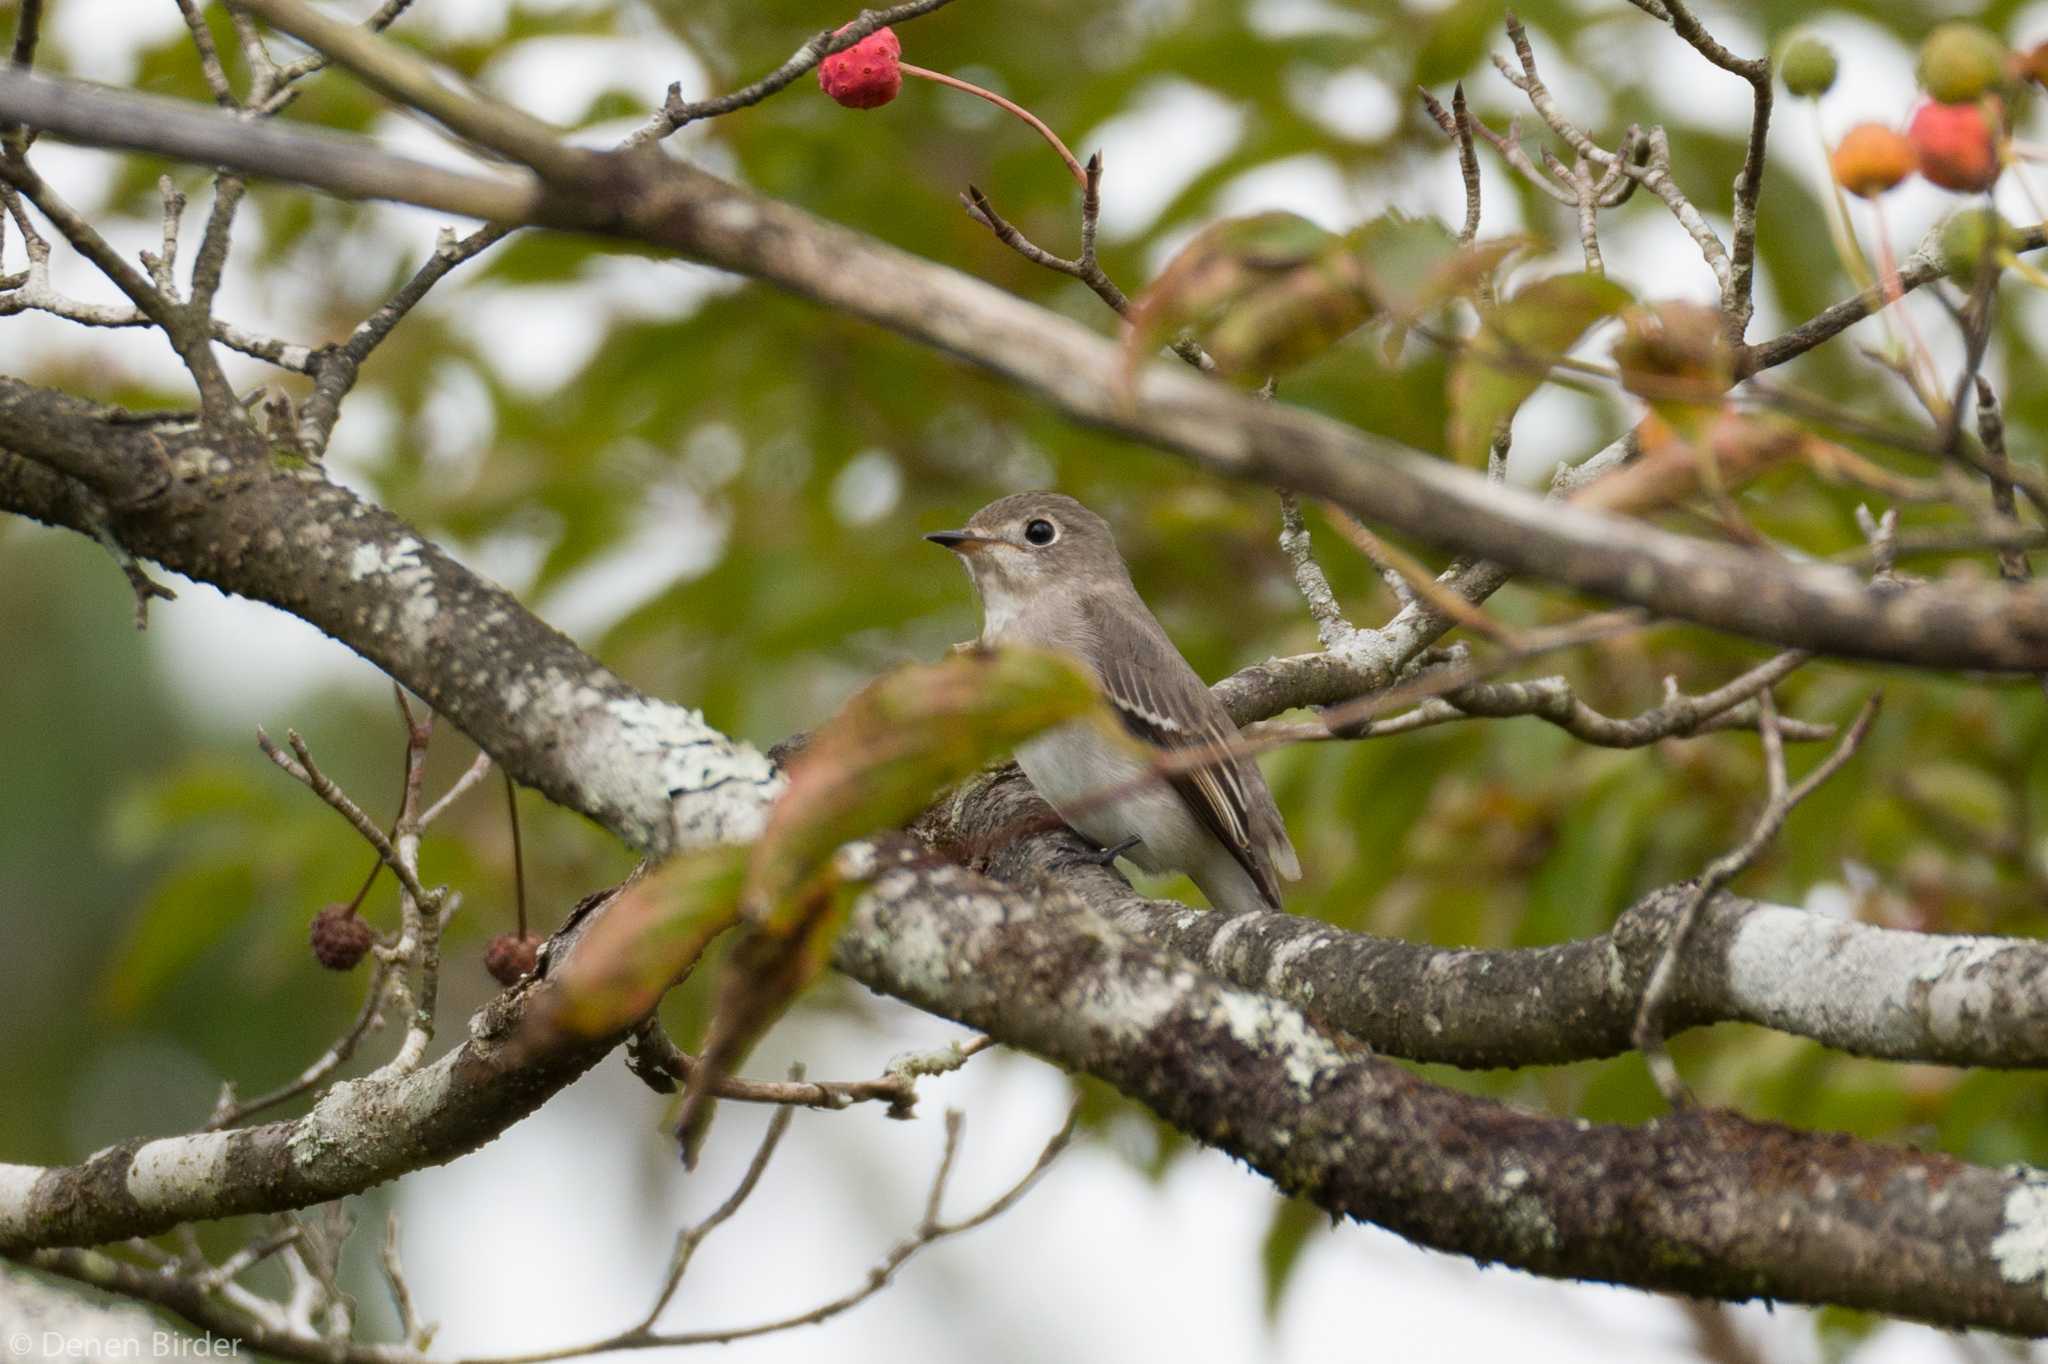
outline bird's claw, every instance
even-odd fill
[[[1102,866],[1110,866],[1119,856],[1142,843],[1142,839],[1136,835],[1131,835],[1109,847],[1098,849],[1089,858]]]

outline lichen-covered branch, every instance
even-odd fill
[[[711,729],[697,712],[644,697],[523,609],[513,597],[462,567],[406,524],[327,480],[317,468],[276,458],[261,435],[239,428],[224,432],[189,423],[124,424],[86,403],[0,377],[0,451],[0,507],[90,533],[96,506],[67,475],[103,481],[107,525],[125,548],[195,578],[290,611],[350,645],[467,733],[520,781],[599,821],[635,846],[651,851],[750,837],[781,780],[763,756]]]
[[[1280,912],[1225,916],[1135,896],[1124,879],[1090,859],[1091,847],[1064,830],[1046,833],[1046,809],[1013,768],[971,785],[929,814],[920,832],[941,846],[985,850],[975,865],[1019,886],[1051,881],[1127,932],[1172,951],[1223,981],[1289,1001],[1385,1055],[1476,1069],[1565,1063],[1625,1054],[1642,992],[1690,887],[1684,883],[1659,890],[1620,911],[1610,933],[1549,947],[1488,949],[1445,947],[1342,930],[1320,920]],[[2029,939],[1927,934],[1881,928],[1720,893],[1706,901],[1666,1005],[1667,1030],[1747,1021],[1865,1057],[1967,1066],[2048,1069],[2048,944]]]
[[[1709,1297],[1845,1303],[1931,1321],[2048,1334],[2048,1183],[2025,1170],[1974,1167],[1950,1157],[1757,1123],[1721,1110],[1693,1110],[1641,1127],[1604,1126],[1535,1114],[1438,1087],[1320,1027],[1296,1007],[1189,968],[1181,956],[1127,937],[1071,896],[1027,896],[951,867],[929,867],[911,850],[857,904],[836,956],[841,968],[869,985],[1106,1080],[1188,1133],[1235,1156],[1332,1214],[1381,1225],[1419,1244],[1555,1276],[1603,1280]]]

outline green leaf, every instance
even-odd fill
[[[186,865],[162,878],[138,915],[129,925],[99,992],[100,1005],[116,1017],[131,1018],[148,1005],[168,982],[249,913],[255,903],[255,876],[252,864],[235,856]]]
[[[1534,238],[1517,235],[1462,244],[1449,228],[1437,220],[1390,212],[1357,228],[1346,238],[1360,264],[1367,288],[1380,310],[1394,319],[1384,347],[1390,363],[1399,356],[1409,326],[1451,299],[1469,297],[1511,257],[1538,244]]]
[[[1474,462],[1486,452],[1497,424],[1511,417],[1525,399],[1545,381],[1549,368],[1566,354],[1595,323],[1617,314],[1632,301],[1627,289],[1597,274],[1552,276],[1532,283],[1483,317],[1481,327],[1453,366],[1449,378],[1450,427],[1449,450],[1453,460]]]
[[[1327,1224],[1328,1214],[1306,1199],[1292,1198],[1278,1204],[1261,1244],[1261,1263],[1264,1293],[1264,1309],[1269,1324],[1276,1321],[1287,1283],[1314,1233]]]
[[[157,851],[173,833],[198,820],[263,814],[267,802],[254,788],[248,766],[216,761],[197,761],[161,780],[131,786],[112,805],[106,831],[111,852],[124,857],[138,857]]]

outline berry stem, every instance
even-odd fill
[[[1875,283],[1869,265],[1852,230],[1841,184],[1835,177],[1829,164],[1829,145],[1821,124],[1817,106],[1809,101],[1810,125],[1820,148],[1823,172],[1828,188],[1828,197],[1823,200],[1824,216],[1838,257],[1859,290],[1870,288]]]
[[[516,799],[516,789],[510,775],[501,768],[506,796],[514,861],[515,893],[518,935],[523,940],[527,935],[526,895],[523,868],[523,853]]]
[[[1077,182],[1085,189],[1088,183],[1087,176],[1080,163],[1057,135],[1041,120],[1029,111],[995,92],[947,74],[899,61],[898,66],[903,73],[920,77],[980,97],[1012,114],[1034,128],[1058,153]]]
[[[346,914],[352,916],[356,914],[360,905],[377,879],[384,865],[381,854],[374,862],[366,879],[346,908]]]
[[[1871,204],[1878,250],[1879,278],[1887,314],[1896,313],[1905,339],[1911,382],[1918,392],[1921,402],[1937,420],[1945,419],[1948,403],[1934,377],[1935,365],[1930,351],[1906,305],[1898,267],[1882,203],[1874,198]]]

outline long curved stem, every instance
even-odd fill
[[[903,73],[916,76],[978,96],[1016,116],[1034,128],[1059,154],[1078,184],[1086,189],[1087,177],[1082,166],[1060,138],[1041,120],[1029,111],[995,92],[950,75],[900,61],[899,68]]]

